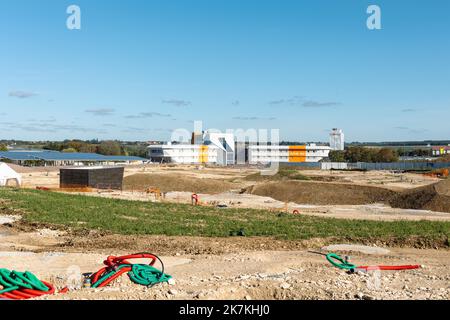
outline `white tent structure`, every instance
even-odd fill
[[[19,174],[10,167],[5,163],[0,163],[0,187],[5,186],[20,186],[22,182],[21,175]]]

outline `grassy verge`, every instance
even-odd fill
[[[211,207],[195,207],[179,204],[153,203],[121,200],[64,194],[32,190],[0,189],[0,209],[0,214],[5,213],[8,208],[19,210],[23,213],[24,221],[32,223],[42,223],[67,226],[77,229],[95,229],[128,235],[132,234],[201,236],[209,237],[213,236],[224,237],[229,236],[231,231],[244,229],[247,236],[266,236],[294,240],[315,238],[336,237],[344,239],[363,238],[389,239],[393,237],[397,239],[405,239],[413,237],[419,237],[429,240],[448,238],[450,234],[450,222],[408,221],[384,222],[323,218],[272,213],[264,210],[238,209],[222,209]]]

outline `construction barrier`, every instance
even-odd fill
[[[446,162],[418,162],[410,161],[408,162],[377,163],[357,162],[359,163],[332,162],[323,162],[319,164],[322,171],[323,170],[381,170],[404,171],[426,171],[439,169],[450,168],[450,163]]]
[[[348,168],[348,163],[342,162],[322,162],[321,165],[321,170],[347,170]]]

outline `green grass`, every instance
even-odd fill
[[[450,234],[450,222],[410,221],[385,222],[324,218],[273,213],[263,210],[241,209],[221,209],[213,207],[195,207],[188,205],[130,201],[65,194],[33,190],[21,190],[0,188],[0,200],[7,200],[0,203],[0,214],[6,214],[10,208],[22,211],[25,222],[69,226],[75,229],[94,229],[103,230],[119,234],[187,236],[224,237],[229,236],[230,232],[244,228],[246,236],[264,236],[295,240],[302,239],[336,237],[342,239],[366,238],[383,239],[391,238],[404,239],[417,236],[429,240],[447,238]]]

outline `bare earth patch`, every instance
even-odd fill
[[[404,191],[389,201],[393,207],[416,209],[424,209],[443,212],[450,212],[450,178],[437,183],[415,189]]]
[[[395,195],[395,192],[383,188],[332,183],[311,182],[307,181],[284,181],[282,182],[273,182],[256,185],[247,189],[247,192],[251,194],[271,197],[279,201],[319,205],[354,205],[376,203],[388,201],[391,197]]]
[[[263,242],[258,239],[207,239],[197,238],[189,239],[181,237],[153,237],[153,240],[130,237],[126,242],[122,236],[114,240],[114,236],[101,237],[90,235],[84,237],[85,241],[82,246],[79,238],[71,247],[45,245],[34,251],[26,250],[0,249],[2,267],[19,270],[29,270],[40,277],[53,283],[59,288],[69,285],[75,287],[66,294],[43,297],[45,299],[254,299],[450,299],[450,293],[448,285],[450,279],[450,252],[446,250],[426,250],[391,248],[389,253],[381,256],[352,252],[352,262],[360,264],[423,264],[423,269],[400,272],[371,272],[364,274],[348,274],[341,270],[331,267],[324,258],[300,248],[294,249],[288,242]],[[123,254],[141,251],[149,251],[161,256],[166,266],[166,272],[174,277],[175,285],[164,284],[149,288],[133,284],[125,275],[112,285],[102,289],[81,288],[74,279],[81,279],[81,274],[98,270],[106,256]],[[310,242],[308,248],[318,250],[323,243],[319,239],[316,243]],[[241,247],[250,249],[249,241],[253,243],[254,250],[246,250]],[[35,242],[41,236],[34,235]],[[284,250],[275,249],[277,245]]]
[[[162,192],[177,191],[184,191],[196,193],[214,193],[223,192],[235,188],[239,188],[239,185],[233,183],[228,181],[212,179],[200,178],[183,176],[172,174],[160,174],[141,173],[125,177],[124,182],[124,190],[128,191],[137,190],[145,190],[150,187],[155,187],[160,188]]]
[[[393,237],[335,238],[315,238],[307,240],[283,240],[266,237],[199,237],[152,235],[119,235],[104,231],[83,229],[75,231],[70,228],[39,223],[27,223],[10,217],[22,215],[6,201],[0,199],[0,253],[1,267],[23,271],[28,270],[62,288],[84,273],[98,270],[106,256],[146,251],[160,255],[166,264],[166,272],[174,276],[175,285],[164,284],[149,288],[133,285],[125,275],[111,286],[104,289],[77,288],[68,293],[47,297],[43,299],[328,299],[450,299],[450,254],[448,238]],[[296,207],[304,215],[370,220],[423,220],[448,221],[448,213],[427,211],[446,211],[449,192],[446,184],[432,185],[436,180],[413,174],[304,171],[300,173],[311,177],[313,181],[252,181],[244,178],[257,170],[245,168],[211,168],[154,166],[150,167],[127,167],[125,180],[128,191],[109,194],[92,193],[91,196],[149,201],[149,195],[134,191],[151,186],[160,187],[163,192],[169,192],[166,201],[188,203],[192,192],[200,193],[200,200],[209,206],[223,205],[233,208],[259,208],[277,211],[290,211]],[[397,272],[350,274],[332,267],[323,257],[306,251],[344,243],[359,246],[365,245],[377,248],[385,254],[373,255],[368,251],[350,250],[352,263],[368,265],[421,264],[422,269]],[[24,168],[22,172],[26,187],[33,188],[38,185],[53,187],[58,185],[58,170]],[[385,205],[396,198],[402,208],[402,201],[410,208],[428,210],[395,209]],[[136,222],[136,217],[124,209],[119,218],[128,223]],[[245,195],[231,191],[252,186]],[[84,226],[84,219],[76,224]]]

